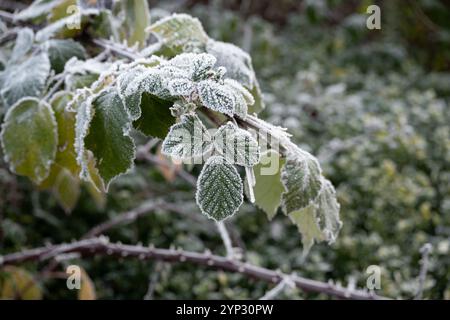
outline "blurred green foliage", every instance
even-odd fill
[[[426,298],[450,299],[450,72],[450,10],[440,1],[382,1],[382,30],[367,30],[365,9],[372,1],[283,1],[284,14],[272,16],[253,1],[246,6],[236,1],[197,4],[189,2],[183,7],[172,1],[149,2],[153,19],[170,11],[187,12],[200,18],[211,38],[235,43],[250,52],[264,93],[267,106],[262,117],[289,129],[298,144],[317,155],[327,177],[336,185],[344,225],[336,243],[330,247],[324,244],[314,246],[306,260],[302,260],[300,235],[281,212],[269,223],[263,212],[247,204],[231,219],[233,240],[244,248],[246,259],[251,263],[320,280],[334,279],[345,285],[352,277],[360,287],[366,287],[366,267],[375,264],[382,268],[381,294],[396,298],[412,298],[417,290],[421,246],[428,242],[434,246],[424,294]],[[122,177],[112,185],[104,208],[83,190],[79,203],[70,215],[66,215],[50,193],[37,191],[28,180],[9,174],[4,164],[0,170],[0,248],[3,253],[79,238],[92,227],[147,199],[160,198],[178,204],[204,222],[199,223],[191,217],[159,210],[129,225],[116,228],[108,233],[112,241],[152,243],[161,247],[177,247],[198,251],[209,249],[220,254],[224,252],[217,230],[196,209],[191,188],[180,179],[168,183],[157,168],[140,162],[131,174]],[[187,298],[222,299],[257,298],[270,288],[268,284],[248,279],[237,274],[225,273],[187,264],[171,264],[96,257],[69,262],[82,265],[93,281],[99,298],[144,298],[151,281],[153,290],[148,297],[159,299]],[[41,278],[45,298],[76,298],[76,293],[66,290],[65,280]],[[330,298],[326,296],[306,294],[298,290],[287,290],[279,298]],[[28,269],[38,274],[46,264],[27,264]]]

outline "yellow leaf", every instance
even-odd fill
[[[82,269],[81,276],[81,287],[79,291],[78,292],[78,300],[96,300],[96,293],[94,284],[84,269]]]
[[[0,272],[0,298],[3,299],[31,300],[38,300],[42,299],[42,291],[39,285],[30,273],[24,269],[16,267],[10,266],[5,266]]]

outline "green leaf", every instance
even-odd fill
[[[317,159],[308,153],[301,150],[287,154],[286,163],[282,170],[281,176],[285,191],[282,196],[283,208],[286,214],[302,209],[308,206],[311,202],[315,201],[322,186],[321,175],[321,170],[319,165]]]
[[[59,204],[63,208],[66,213],[70,213],[75,206],[78,200],[80,193],[80,180],[76,177],[73,176],[71,172],[64,168],[60,170],[58,175],[53,186],[53,193]]]
[[[262,154],[261,155],[260,162],[253,167],[256,183],[253,188],[256,206],[262,209],[267,215],[270,220],[274,217],[277,212],[277,210],[281,203],[282,194],[284,191],[284,187],[281,181],[281,171],[285,161],[275,150],[269,150]]]
[[[172,57],[183,52],[191,52],[196,51],[204,47],[208,41],[208,37],[203,28],[199,20],[188,15],[184,14],[175,14],[162,19],[151,25],[148,29],[151,32],[156,36],[162,45],[163,49],[161,53],[166,56]]]
[[[31,49],[33,45],[34,39],[34,32],[29,28],[24,28],[19,30],[11,56],[10,64],[18,61],[24,57]]]
[[[144,47],[147,34],[146,34],[145,30],[148,26],[150,22],[150,18],[148,5],[147,0],[123,0],[122,3],[124,9],[125,15],[125,24],[127,28],[128,32],[127,39],[129,47],[132,46],[136,43],[138,43],[140,48]]]
[[[40,185],[41,188],[49,188],[54,185],[58,176],[63,169],[67,170],[75,177],[79,176],[80,168],[76,160],[76,154],[74,145],[75,141],[75,117],[76,113],[67,109],[67,105],[73,99],[73,94],[65,91],[60,91],[54,95],[50,103],[55,115],[56,123],[57,121],[58,139],[58,146],[55,160],[51,168],[48,176]]]
[[[199,158],[211,150],[212,146],[211,142],[212,138],[196,114],[192,113],[190,114],[182,115],[180,122],[172,126],[162,145],[162,153],[173,158],[183,160]]]
[[[58,142],[57,127],[53,111],[48,103],[34,98],[26,98],[19,101],[8,110],[1,132],[1,142],[5,157],[6,162],[8,162],[11,170],[17,174],[26,176],[38,184],[48,176],[51,164],[54,162]]]
[[[330,244],[334,242],[343,223],[339,220],[339,212],[340,206],[336,199],[336,196],[334,188],[328,180],[323,179],[323,186],[316,201],[305,208],[291,212],[289,216],[293,223],[297,225],[302,236],[302,240],[304,247],[304,254],[307,254],[314,242],[326,241]]]
[[[141,101],[141,115],[139,119],[133,122],[134,127],[146,135],[163,139],[167,136],[170,128],[175,122],[175,118],[171,116],[170,108],[173,104],[173,102],[161,99],[153,95],[147,93],[143,93]]]
[[[197,88],[201,103],[206,107],[212,110],[231,116],[233,116],[235,109],[235,99],[234,92],[225,86],[218,83],[212,80],[203,80],[197,83]]]
[[[52,69],[57,73],[62,72],[67,61],[73,57],[76,57],[82,60],[86,58],[86,53],[84,47],[71,39],[65,40],[51,40],[47,41],[44,45],[48,53]]]
[[[77,136],[77,139],[83,139],[84,143],[78,143],[78,149],[80,165],[85,169],[87,167],[86,160],[86,155],[80,154],[80,152],[91,151],[95,159],[95,165],[101,178],[101,187],[106,190],[112,180],[121,174],[125,173],[133,166],[133,162],[135,158],[135,147],[133,139],[129,135],[131,124],[126,111],[116,91],[111,89],[111,90],[101,92],[92,102],[91,110],[84,111],[84,115],[76,119],[83,123],[77,124],[77,131],[82,128]],[[92,119],[90,122],[89,117],[93,114]],[[87,131],[87,136],[83,136]]]
[[[197,186],[196,201],[203,214],[214,220],[219,221],[223,220],[233,215],[239,208],[243,201],[243,185],[240,177],[235,167],[229,163],[221,156],[212,156],[206,162],[201,172],[197,182]]]
[[[214,136],[214,145],[217,151],[222,154],[229,163],[235,164],[243,166],[251,167],[258,163],[260,154],[258,143],[249,132],[239,128],[231,122],[229,122],[225,125],[221,126]]]
[[[6,106],[10,106],[17,102],[20,99],[24,97],[36,97],[40,95],[44,89],[46,80],[50,71],[50,63],[48,57],[45,53],[42,53],[31,57],[19,64],[9,65],[2,75],[2,86],[0,94]]]

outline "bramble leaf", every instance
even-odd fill
[[[86,58],[86,53],[84,47],[79,44],[71,39],[63,39],[59,40],[57,39],[55,40],[49,40],[43,44],[48,53],[52,69],[57,73],[62,72],[67,61],[71,59],[72,57],[76,57],[82,60]]]
[[[230,116],[233,116],[235,109],[235,100],[233,91],[230,90],[216,82],[211,80],[203,80],[197,83],[197,87],[200,100],[204,106],[212,110],[217,111]]]
[[[145,30],[149,24],[150,20],[148,4],[146,0],[123,0],[122,4],[125,14],[125,25],[127,28],[128,33],[127,37],[128,45],[132,46],[137,42],[141,48],[145,45],[145,41],[147,36]]]
[[[281,176],[285,191],[282,196],[283,208],[286,214],[302,209],[308,206],[311,202],[315,201],[322,186],[321,175],[321,170],[316,158],[306,152],[298,150],[298,151],[289,153],[287,156],[286,163],[282,170]]]
[[[229,121],[226,125],[221,126],[214,136],[214,145],[217,151],[223,155],[228,162],[243,166],[251,167],[258,163],[260,154],[258,144],[251,134],[245,130],[239,128]]]
[[[172,57],[183,52],[192,52],[198,50],[206,45],[208,38],[199,20],[188,15],[184,14],[174,14],[165,18],[164,18],[149,26],[148,30],[154,34],[159,40],[163,46],[162,54],[169,57]]]
[[[11,170],[17,174],[26,176],[38,184],[48,176],[51,164],[53,163],[57,149],[58,138],[57,133],[57,126],[53,111],[48,103],[39,100],[35,98],[24,98],[11,107],[6,114],[5,120],[2,126],[1,137],[1,142],[5,157],[6,162],[8,162]]]
[[[269,150],[262,154],[261,155],[260,162],[253,167],[256,183],[253,188],[256,206],[262,209],[267,215],[270,220],[274,217],[281,202],[282,194],[285,190],[281,181],[281,171],[284,165],[285,161],[275,150]]]
[[[141,114],[140,118],[133,122],[134,127],[146,135],[163,139],[167,136],[170,128],[175,122],[175,118],[171,116],[170,108],[173,104],[173,102],[161,99],[153,95],[144,92],[141,99]]]
[[[7,106],[11,106],[23,97],[36,97],[40,95],[44,89],[45,83],[50,71],[50,63],[48,57],[44,52],[31,57],[19,64],[9,65],[2,75],[2,87],[0,93],[5,105]]]
[[[31,49],[33,45],[34,39],[34,33],[32,29],[28,28],[22,28],[24,29],[20,29],[17,35],[16,41],[12,52],[11,55],[10,63],[13,63],[18,61],[24,57]]]
[[[126,111],[118,95],[115,90],[108,90],[100,93],[92,102],[92,110],[93,114],[92,119],[88,125],[88,132],[84,139],[84,148],[92,152],[95,159],[95,165],[102,180],[103,187],[107,190],[110,182],[116,177],[126,172],[132,167],[135,156],[135,148],[134,141],[129,135],[131,124]]]
[[[308,206],[302,209],[294,211],[289,214],[290,219],[296,224],[302,236],[302,240],[304,248],[304,254],[307,254],[314,242],[326,241],[330,244],[334,242],[343,223],[339,219],[339,209],[340,207],[337,201],[334,188],[328,180],[322,179],[323,186],[316,201]]]
[[[223,220],[233,215],[239,208],[243,201],[243,185],[240,177],[235,167],[220,156],[213,156],[208,159],[203,168],[198,179],[197,186],[196,200],[202,212],[208,217],[217,221]]]
[[[211,137],[199,118],[195,114],[191,113],[191,114],[182,115],[180,122],[172,126],[167,136],[163,142],[161,151],[165,155],[173,157],[173,158],[182,160],[193,159],[201,157],[212,148]]]

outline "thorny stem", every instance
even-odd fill
[[[350,291],[334,284],[317,281],[305,278],[295,275],[291,275],[257,266],[247,263],[225,257],[211,254],[209,251],[202,253],[182,250],[164,249],[156,248],[152,246],[146,247],[135,245],[127,245],[119,243],[110,243],[108,238],[103,237],[77,241],[69,244],[52,245],[23,251],[6,255],[0,258],[0,264],[9,265],[14,265],[28,261],[42,261],[53,258],[57,255],[71,253],[78,253],[83,256],[105,255],[126,258],[137,258],[141,260],[147,260],[151,259],[159,261],[164,261],[173,263],[178,262],[187,262],[212,268],[231,272],[235,272],[252,278],[273,283],[278,283],[287,277],[291,277],[296,287],[308,292],[323,293],[343,299],[358,299],[373,300],[388,299],[388,298],[361,290],[354,290]]]

